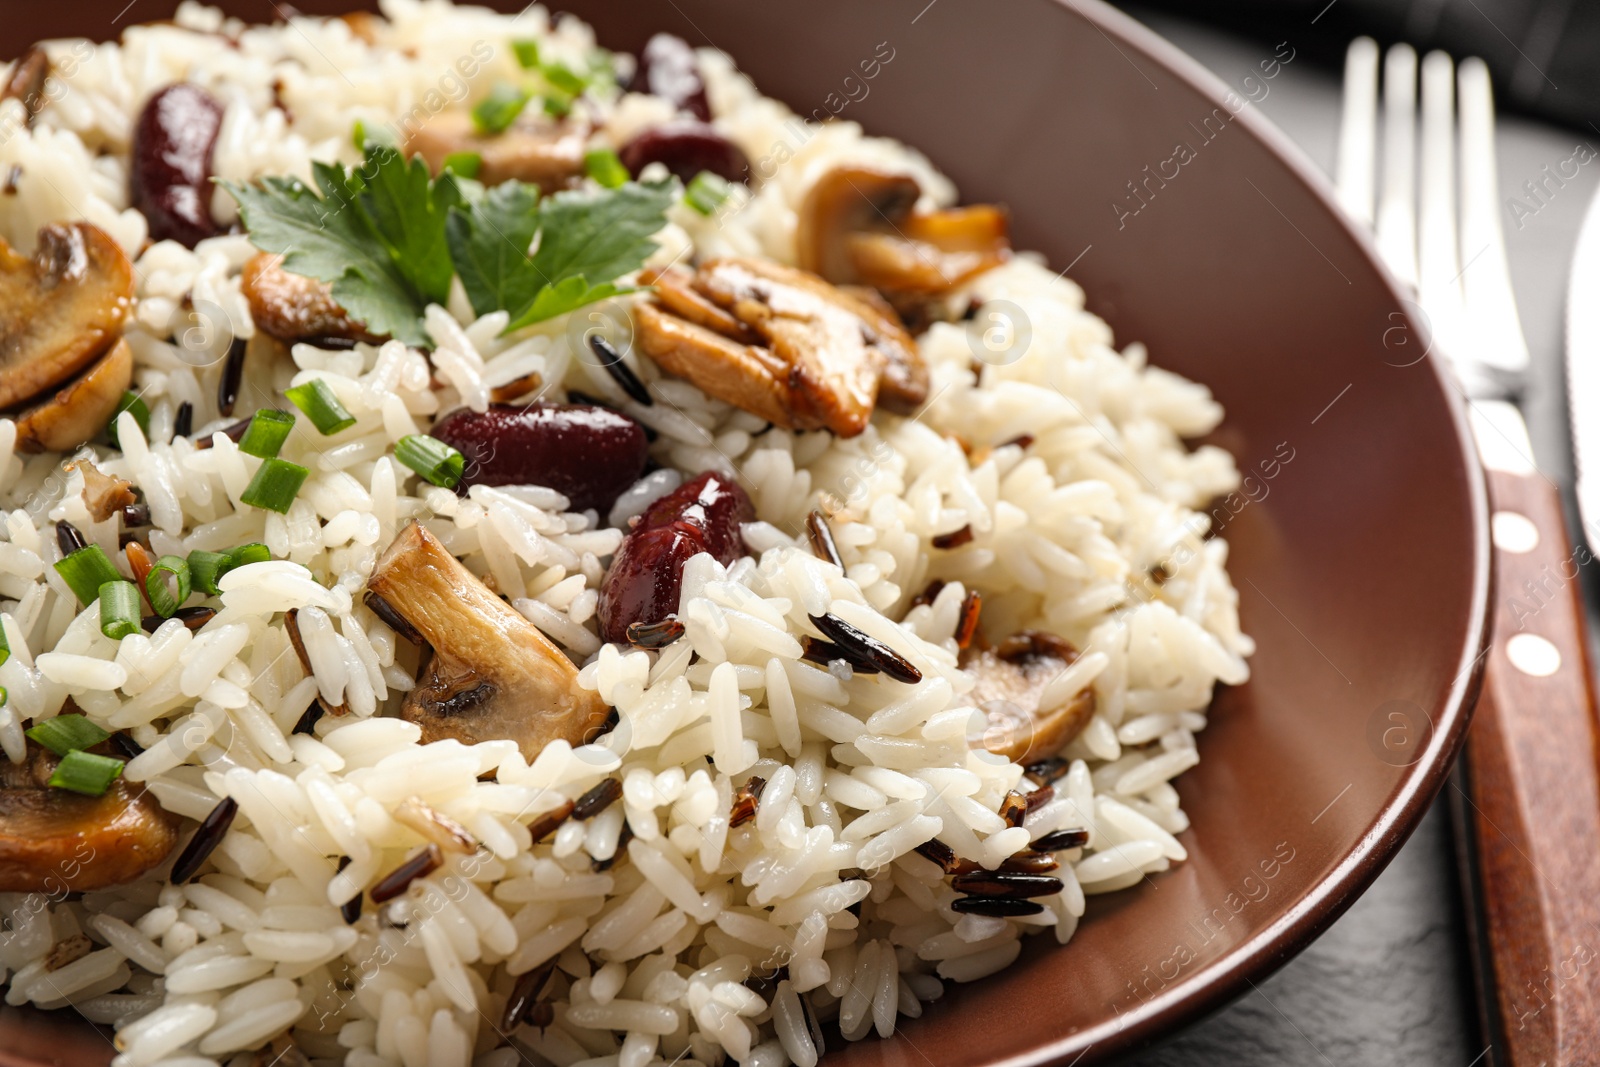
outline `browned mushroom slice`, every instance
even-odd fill
[[[17,448],[25,453],[68,452],[96,436],[109,423],[132,379],[133,363],[132,352],[126,340],[118,340],[111,349],[85,372],[48,400],[28,409],[16,418]]]
[[[421,156],[435,174],[441,172],[449,155],[472,152],[482,159],[477,179],[486,185],[495,185],[513,179],[538,185],[547,193],[568,188],[584,175],[586,130],[577,124],[522,117],[500,134],[480,134],[468,113],[450,110],[431,117],[408,134],[403,147],[407,156]]]
[[[703,391],[778,425],[792,426],[795,419],[789,403],[787,367],[766,348],[733,340],[703,326],[667,313],[653,304],[643,303],[635,311],[637,334],[642,350],[667,373],[693,381]]]
[[[368,586],[429,642],[434,653],[417,686],[407,696],[400,716],[421,726],[425,743],[450,737],[468,744],[503,739],[515,740],[530,761],[549,743],[559,739],[576,746],[594,738],[610,712],[598,695],[579,686],[576,666],[526,619],[494,594],[423,527],[414,522],[400,534],[375,565]]]
[[[882,379],[879,384],[878,405],[897,414],[913,415],[927,399],[930,386],[929,370],[893,306],[875,289],[865,286],[841,286],[841,290],[862,305],[858,312],[871,330],[880,338],[891,338],[893,343],[879,343],[885,357]]]
[[[35,255],[26,258],[0,239],[0,408],[9,407],[58,385],[84,369],[116,339],[131,304],[134,288],[132,265],[114,240],[90,223],[51,224],[40,230]]]
[[[177,842],[178,821],[164,810],[143,785],[117,779],[102,797],[89,797],[46,785],[58,761],[52,753],[30,743],[26,758],[19,765],[0,759],[0,891],[61,893],[87,891],[130,881],[161,863]]]
[[[839,166],[821,176],[807,194],[800,211],[796,237],[799,265],[839,284],[861,283],[871,285],[888,294],[925,297],[945,293],[1009,257],[1008,218],[1003,208],[987,205],[919,213],[913,211],[921,189],[914,178],[861,166]]]
[[[97,522],[105,521],[123,508],[136,504],[138,500],[131,482],[120,477],[103,473],[90,460],[85,459],[74,462],[83,475],[84,487],[81,494],[90,515]]]
[[[326,339],[377,342],[383,339],[371,333],[335,302],[327,284],[283,269],[280,256],[261,252],[247,262],[241,274],[240,287],[248,302],[254,324],[267,334],[289,343]]]
[[[710,394],[790,429],[828,429],[841,436],[859,435],[869,421],[883,382],[891,383],[886,405],[898,411],[913,410],[926,394],[927,371],[913,341],[882,301],[848,293],[809,273],[760,259],[734,257],[710,260],[687,282],[679,271],[655,275],[659,305],[644,305],[638,320],[640,348],[668,372],[688,379]]]
[[[912,213],[921,191],[918,182],[909,175],[888,173],[866,166],[841,165],[821,175],[808,192],[799,212],[796,235],[798,265],[838,284],[852,284],[861,281],[847,238],[856,233],[884,230],[897,225]]]
[[[975,745],[1019,763],[1027,763],[1053,755],[1085,728],[1095,708],[1093,690],[1083,689],[1060,706],[1040,712],[1039,699],[1050,681],[1079,657],[1073,646],[1055,635],[1039,631],[1021,631],[991,649],[968,648],[961,656],[961,667],[975,678],[970,698],[987,720],[983,736],[973,739]]]
[[[813,274],[759,259],[730,258],[708,261],[695,280],[697,289],[761,335],[779,358],[791,368],[791,388],[803,409],[809,405],[817,422],[843,434],[836,424],[842,422],[863,429],[879,390],[874,378],[913,382],[920,376],[926,393],[926,367],[914,343],[890,310],[841,290]]]
[[[640,273],[640,284],[654,286],[656,298],[666,310],[683,319],[734,340],[757,345],[762,338],[732,315],[695,290],[693,276],[686,271],[670,269],[660,272],[649,270]]]
[[[31,126],[34,118],[43,107],[45,102],[44,90],[51,68],[47,53],[38,44],[28,47],[15,63],[4,89],[0,91],[0,100],[18,100],[24,105],[26,125]]]

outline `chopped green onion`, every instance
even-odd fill
[[[476,152],[469,152],[465,151],[447,154],[443,161],[443,170],[468,179],[476,179],[481,171],[482,165],[482,156]]]
[[[201,590],[204,594],[214,596],[220,594],[219,579],[233,566],[230,554],[198,550],[189,552],[187,561],[193,588]]]
[[[73,713],[61,715],[43,721],[26,731],[27,737],[59,756],[64,756],[76,749],[84,749],[94,746],[109,737],[110,733],[80,714]]]
[[[90,545],[69,555],[55,564],[55,569],[84,606],[96,602],[101,585],[123,579],[99,545]]]
[[[452,489],[459,483],[464,471],[465,462],[463,454],[444,442],[427,435],[406,435],[396,444],[395,459],[417,473],[433,485]]]
[[[512,48],[519,65],[525,69],[533,70],[539,68],[539,46],[537,41],[532,39],[512,40]]]
[[[547,82],[558,90],[572,97],[580,96],[588,87],[588,80],[573,71],[563,63],[552,61],[541,66],[540,71]]]
[[[709,216],[726,200],[731,190],[731,186],[726,180],[715,174],[708,171],[701,171],[685,188],[684,200],[687,205],[702,215]]]
[[[137,587],[130,581],[118,580],[104,583],[98,591],[102,635],[117,641],[141,630],[141,607]],[[82,744],[73,747],[87,747]]]
[[[190,570],[186,561],[181,557],[174,555],[164,555],[157,560],[145,578],[145,590],[153,609],[164,618],[169,617],[186,601],[192,591]],[[166,575],[171,575],[176,585],[176,594],[170,589],[166,580]]]
[[[332,435],[354,425],[357,420],[340,402],[337,397],[323,379],[318,378],[288,389],[285,394],[312,422],[322,435]]]
[[[0,706],[5,706],[8,701],[8,693],[4,686],[0,686]]]
[[[0,621],[0,665],[3,665],[10,657],[9,641],[4,626],[3,621]],[[3,705],[3,701],[0,701],[0,705]]]
[[[309,474],[309,469],[278,458],[265,459],[240,498],[241,502],[247,505],[283,513],[287,512]]]
[[[543,96],[542,107],[547,115],[557,118],[564,118],[571,112],[572,98],[553,90]]]
[[[117,438],[116,425],[119,415],[125,411],[131,411],[142,432],[148,435],[149,430],[150,412],[148,406],[139,395],[125,390],[106,428],[106,433],[114,447],[121,448]]]
[[[260,409],[254,414],[239,443],[240,450],[263,459],[276,457],[294,426],[295,417],[290,413],[275,409]]]
[[[587,153],[585,157],[585,168],[587,173],[605,188],[618,188],[627,182],[630,175],[615,151],[605,148],[600,148]]]
[[[530,94],[524,89],[508,83],[500,83],[472,109],[472,119],[478,131],[485,134],[498,134],[507,129],[517,118],[530,100]]]
[[[230,550],[229,555],[230,561],[228,569],[255,563],[268,561],[272,558],[270,550],[263,543],[250,543]]]
[[[122,761],[114,758],[73,749],[63,757],[48,781],[48,785],[90,796],[102,796],[122,773],[124,765]]]
[[[222,577],[234,568],[248,564],[267,561],[272,558],[270,550],[262,543],[251,543],[222,552],[195,550],[190,552],[187,561],[192,587],[208,595],[217,595],[221,592],[219,583]]]

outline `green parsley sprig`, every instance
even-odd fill
[[[369,141],[359,167],[314,164],[315,189],[292,177],[267,177],[258,184],[222,183],[236,199],[253,245],[284,257],[283,269],[331,284],[333,298],[368,329],[424,348],[430,345],[423,319],[426,306],[447,301],[452,278],[459,273],[475,313],[509,312],[508,332],[635,289],[615,280],[639,268],[658,245],[651,238],[662,229],[677,192],[673,181],[564,192],[542,198],[538,186],[512,181],[488,189],[449,171],[434,179],[421,159],[405,160],[394,147]]]

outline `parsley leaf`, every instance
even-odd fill
[[[507,182],[487,190],[483,197],[469,208],[459,208],[451,213],[447,226],[450,253],[475,313],[482,315],[502,308],[516,312],[532,302],[544,281],[528,269],[530,249],[539,226],[539,187],[515,182]]]
[[[459,274],[472,307],[480,315],[503,309],[511,315],[508,332],[635,289],[615,283],[618,277],[638,269],[658,245],[650,238],[662,229],[676,194],[675,181],[568,192],[542,200],[537,186],[511,181],[487,189],[449,170],[434,179],[421,159],[405,160],[395,148],[368,141],[364,163],[353,169],[322,163],[313,164],[314,188],[295,178],[268,177],[257,183],[222,183],[236,199],[253,245],[284,257],[283,269],[330,284],[333,299],[374,333],[386,334],[418,348],[431,346],[422,318],[428,304],[447,302],[454,277]]]
[[[658,245],[650,238],[661,229],[674,196],[674,184],[670,181],[643,185],[631,182],[614,189],[563,192],[538,203],[536,190],[512,191],[500,185],[480,201],[453,211],[449,226],[451,252],[475,311],[482,314],[501,308],[511,312],[510,331],[566,313],[578,307],[634,290],[613,284],[616,278],[639,268]],[[537,234],[539,244],[531,257],[526,254]]]
[[[266,251],[283,255],[285,270],[331,283],[333,299],[375,333],[391,335],[409,344],[425,345],[428,339],[420,321],[427,303],[446,301],[454,271],[447,253],[445,222],[451,209],[464,202],[460,189],[450,175],[432,182],[422,160],[407,161],[393,148],[369,143],[366,162],[356,171],[318,162],[312,170],[321,196],[296,178],[268,177],[259,184],[222,183],[236,199],[253,244]]]

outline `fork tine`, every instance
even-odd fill
[[[1463,299],[1469,332],[1477,346],[1476,356],[1483,362],[1514,375],[1525,371],[1530,360],[1515,301],[1499,217],[1495,155],[1493,102],[1488,69],[1480,58],[1464,59],[1458,71],[1461,171],[1461,254],[1466,264],[1462,274]]]
[[[1336,182],[1340,203],[1353,218],[1370,228],[1373,220],[1374,180],[1376,165],[1378,66],[1379,48],[1371,37],[1359,37],[1352,41],[1347,52],[1344,80],[1343,105],[1338,147]]]
[[[1393,272],[1404,282],[1415,285],[1417,276],[1415,210],[1416,96],[1417,58],[1415,50],[1408,44],[1396,44],[1389,49],[1385,58],[1383,77],[1384,126],[1383,131],[1383,178],[1377,210],[1376,237],[1378,249]]]
[[[1458,329],[1463,311],[1459,279],[1460,271],[1456,235],[1454,135],[1453,107],[1454,77],[1453,62],[1446,53],[1435,51],[1424,57],[1421,70],[1421,144],[1418,209],[1418,300],[1429,319],[1435,340],[1449,353],[1465,340]]]

